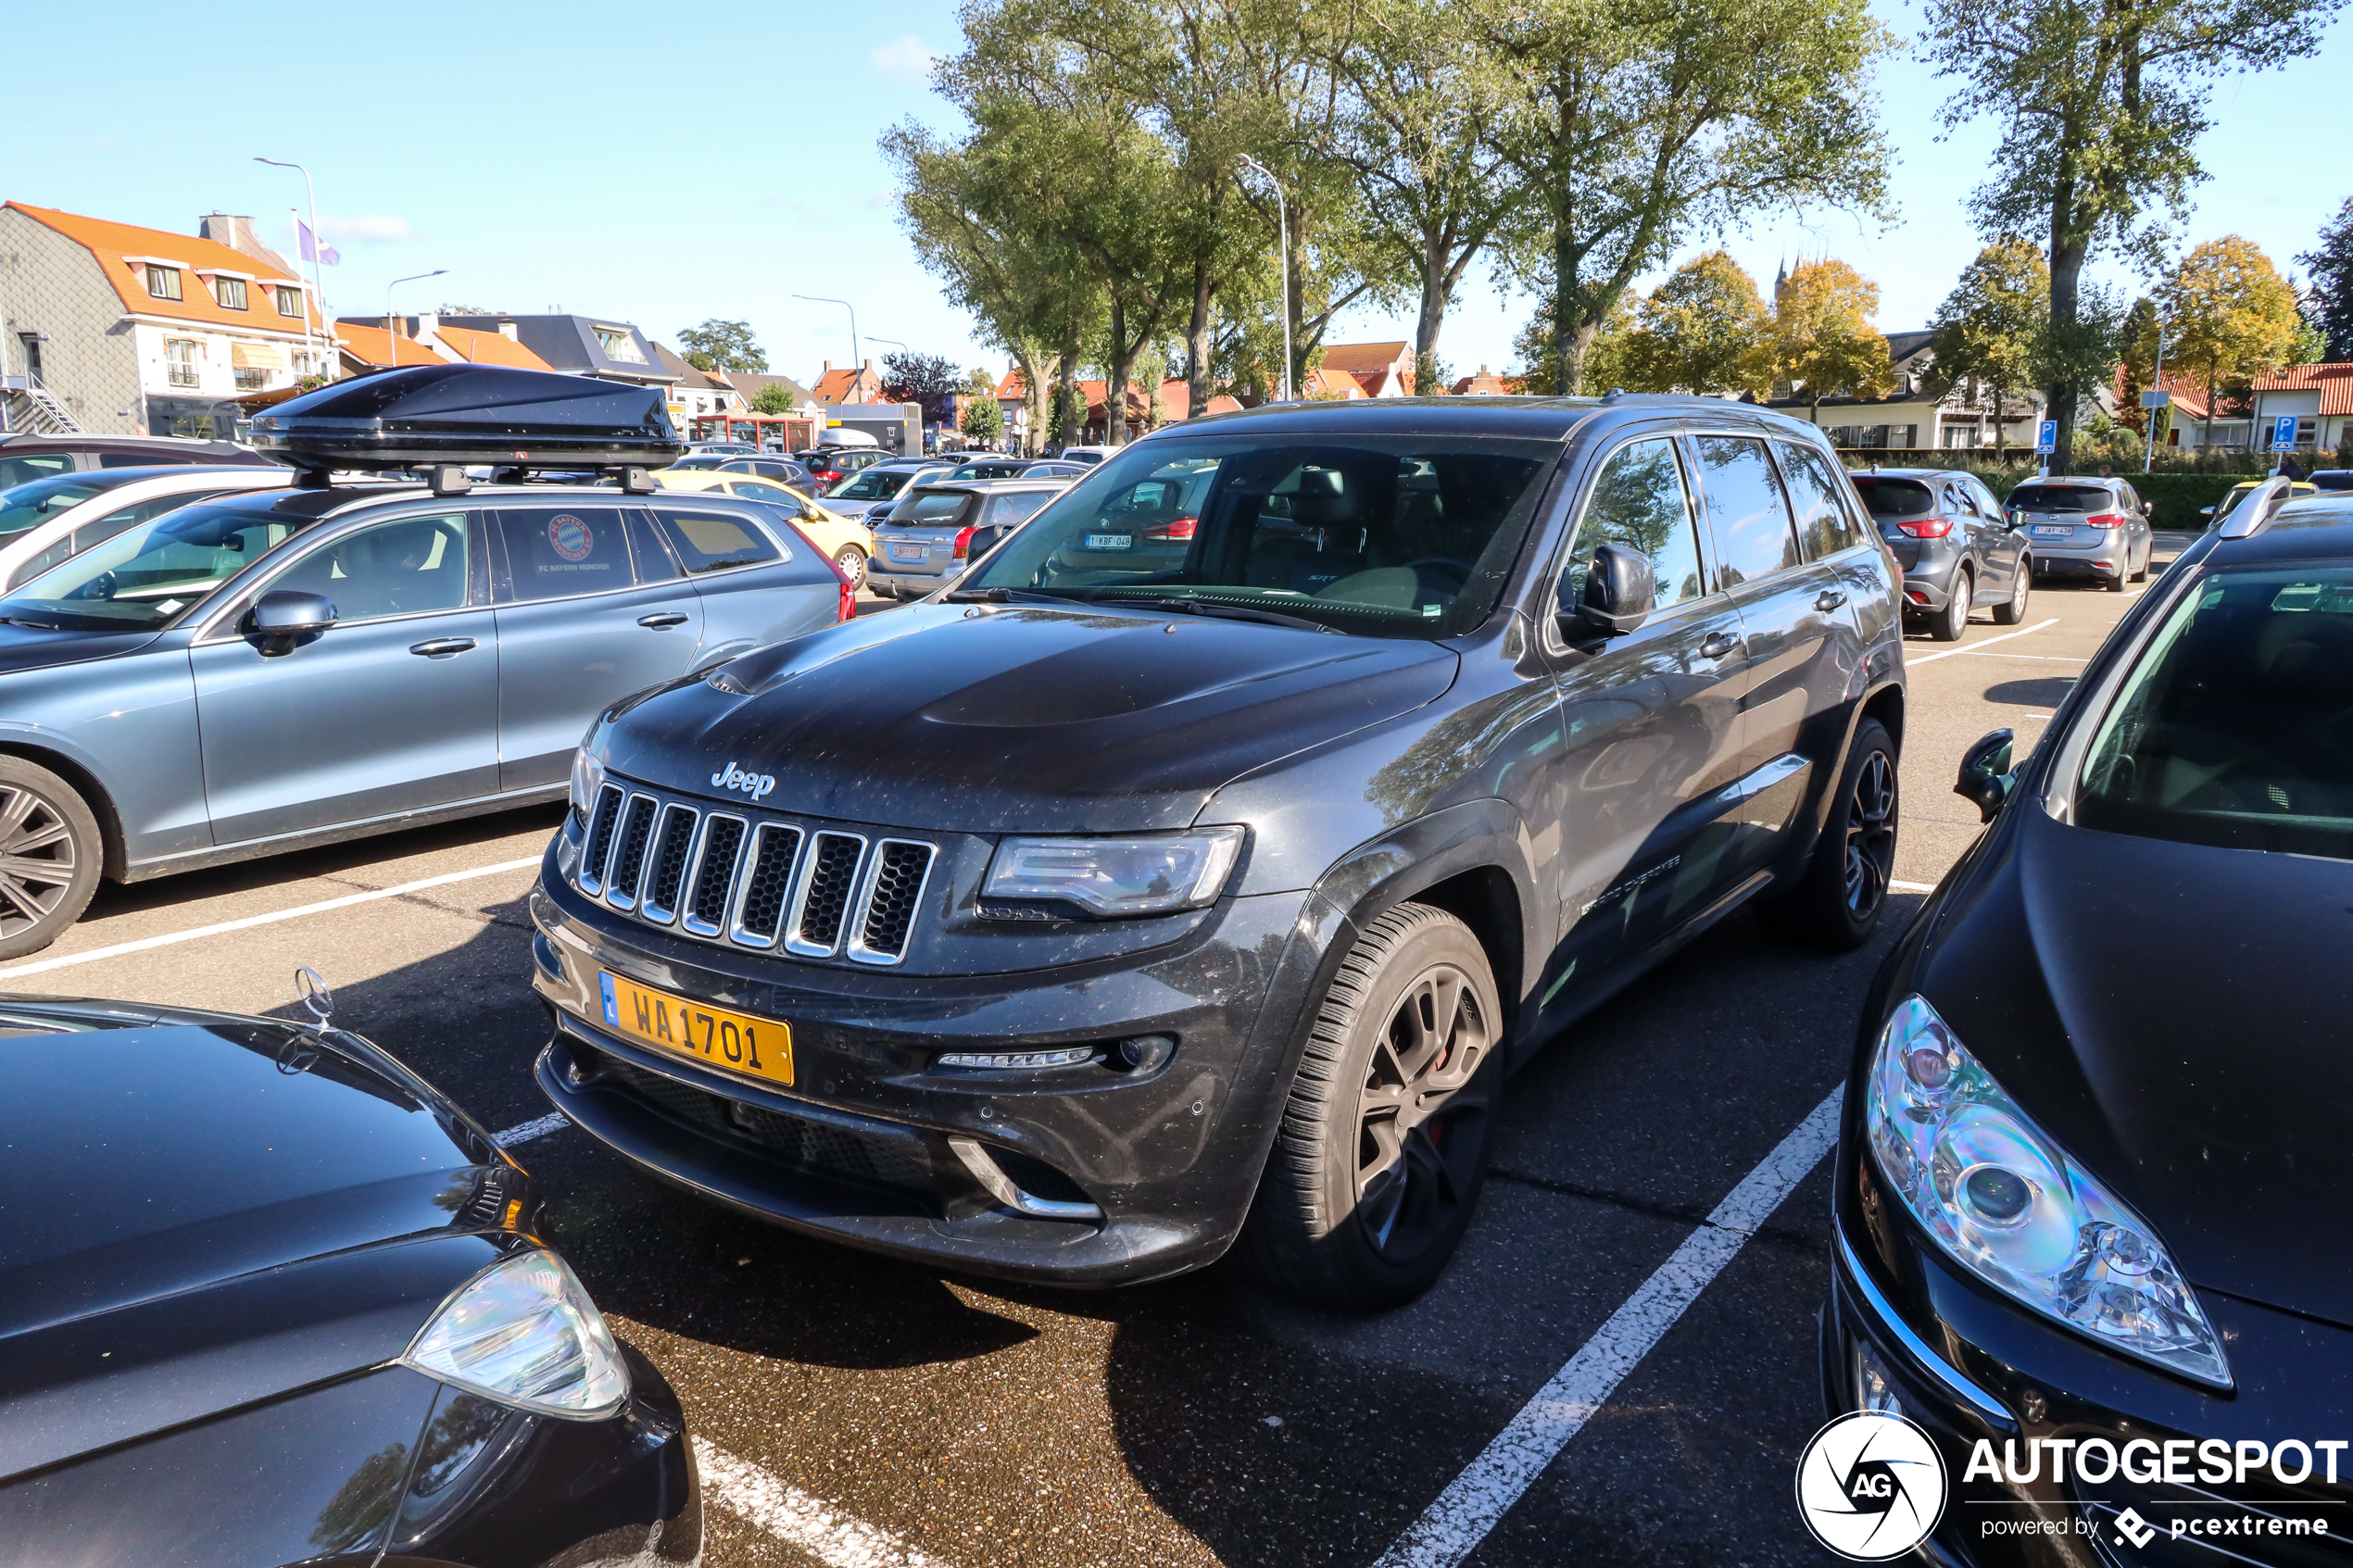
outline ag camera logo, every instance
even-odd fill
[[[1853,1562],[1878,1562],[1903,1556],[1929,1537],[1942,1517],[1949,1486],[1943,1458],[1923,1430],[1905,1417],[1866,1411],[1836,1418],[1818,1430],[1801,1457],[1796,1474],[1796,1496],[1801,1516],[1815,1537],[1831,1552]]]

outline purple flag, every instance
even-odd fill
[[[333,246],[321,242],[307,224],[296,219],[300,254],[303,260],[330,265],[339,264],[340,255]]]

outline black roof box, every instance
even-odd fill
[[[666,466],[684,452],[660,388],[498,366],[438,364],[393,370],[338,382],[265,411],[252,422],[251,445],[275,461],[303,470],[409,470],[446,464],[493,464],[504,467],[582,469]]]

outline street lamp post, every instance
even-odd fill
[[[2157,408],[2151,407],[2145,409],[2146,424],[2146,443],[2145,452],[2144,473],[2150,472],[2153,462],[2154,439]],[[2151,391],[2161,390],[2163,358],[2165,345],[2163,327],[2161,321],[2158,325],[2155,370],[2153,374]]]
[[[319,271],[321,242],[316,211],[315,188],[307,167],[296,162],[257,157],[254,160],[270,166],[294,169],[302,173],[306,182],[306,192],[309,217],[308,231],[311,240],[310,270],[311,297],[308,304],[320,315],[320,324],[323,329],[325,313],[321,279]],[[306,353],[312,358],[313,373],[324,375],[324,366],[313,344],[309,313],[306,310]],[[299,259],[301,246],[297,244],[297,255]]]
[[[396,279],[387,284],[384,324],[390,342],[390,366],[396,368],[399,338],[393,312],[393,290],[401,283],[444,275],[447,269],[437,269],[428,272]]]
[[[1281,401],[1292,400],[1292,348],[1287,218],[1286,205],[1279,182],[1269,169],[1248,154],[1239,156],[1239,164],[1264,176],[1274,192],[1277,203],[1279,256],[1284,348],[1284,358],[1281,374]]]
[[[862,373],[862,361],[855,321],[854,307],[845,300],[824,296],[811,296],[795,294],[791,297],[813,302],[840,304],[849,311],[853,347],[851,367],[853,371],[853,388],[856,382],[856,377]]]

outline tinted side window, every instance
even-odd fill
[[[298,590],[321,595],[335,604],[339,621],[350,621],[462,608],[468,600],[469,554],[465,514],[399,519],[366,528],[311,551],[269,583],[269,590]]]
[[[1834,475],[1819,453],[1793,444],[1782,443],[1779,447],[1800,535],[1809,557],[1816,559],[1859,543],[1861,535],[1841,494],[1848,485],[1843,475]]]
[[[657,515],[689,574],[698,574],[778,559],[778,551],[762,533],[747,521],[726,514],[662,510]]]
[[[1652,561],[1655,588],[1655,606],[1660,609],[1705,596],[1705,588],[1698,545],[1674,442],[1664,437],[1630,443],[1607,458],[1587,499],[1575,543],[1577,567],[1568,580],[1572,592],[1579,588],[1598,546],[1615,544],[1639,551]]]
[[[73,471],[74,464],[70,456],[60,454],[41,454],[0,458],[0,489]]]
[[[131,467],[155,466],[171,461],[170,454],[133,452],[105,452],[98,455],[98,466],[103,469]]]
[[[1799,563],[1799,555],[1787,506],[1760,438],[1701,436],[1696,441],[1701,467],[1701,483],[1723,584],[1727,589]]]
[[[620,509],[585,507],[500,510],[498,521],[506,549],[511,598],[524,601],[604,591],[627,586],[632,581],[631,564]]]
[[[681,576],[680,569],[666,541],[646,514],[631,510],[627,515],[627,528],[635,566],[635,580],[641,583],[672,580]]]

